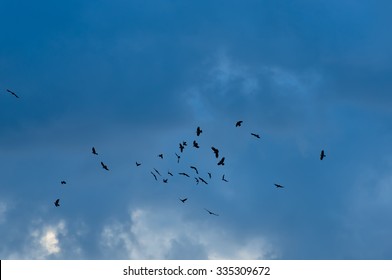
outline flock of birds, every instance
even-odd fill
[[[223,156],[220,157],[220,152],[218,148],[211,146],[212,152],[216,159],[218,159],[217,164],[219,166],[225,165],[225,157]],[[200,176],[198,168],[192,165],[190,167],[195,173],[194,177],[196,184],[202,183],[208,185],[207,180]],[[149,172],[157,182],[158,181],[158,177],[162,177],[161,173],[155,168]],[[179,153],[182,154],[188,145],[186,141],[179,142]],[[199,143],[195,140],[193,140],[192,144],[192,148],[199,149],[200,147]],[[199,137],[204,131],[198,126],[196,129],[196,136]],[[219,216],[219,214],[213,212],[206,208],[202,208],[209,214],[215,216]],[[20,98],[16,93],[8,89],[5,90],[16,98]],[[100,163],[104,170],[109,171],[109,167],[102,161]],[[261,136],[259,134],[251,132],[250,135],[260,140]],[[323,160],[326,156],[324,150],[321,150],[320,155],[320,160]],[[189,178],[192,176],[185,172],[179,172],[178,175],[184,176]],[[60,207],[60,198],[57,198],[54,202],[55,207]],[[244,121],[240,120],[235,123],[235,127],[240,127]],[[91,152],[94,155],[99,155],[95,147],[92,147]],[[188,201],[188,197],[178,198],[181,203]],[[176,151],[175,155],[177,158],[177,163],[179,163],[181,156]],[[221,181],[228,182],[228,181],[224,173],[221,178]],[[284,188],[284,186],[279,184],[275,183],[275,188]],[[168,178],[163,178],[162,181],[164,184],[168,183]],[[136,168],[143,164],[140,162],[136,161]],[[207,172],[209,179],[213,178],[211,172]],[[163,160],[164,156],[162,153],[157,156]],[[173,177],[174,176],[172,172],[168,171],[168,175]],[[63,185],[67,183],[63,179],[60,183]]]

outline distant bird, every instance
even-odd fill
[[[221,157],[223,158],[216,164],[219,165],[224,165],[224,163],[225,157]]]
[[[151,171],[151,173],[157,182],[157,178],[155,174]]]
[[[199,148],[199,145],[194,139],[193,143],[193,147],[198,148]]]
[[[157,169],[153,168],[158,175],[161,176],[160,172],[159,172]]]
[[[209,210],[205,208],[204,209],[211,215],[220,216],[218,214],[214,213]]]
[[[200,135],[203,131],[199,128],[201,127],[197,127],[196,133],[198,137],[199,135],[200,137]]]
[[[61,181],[61,184],[66,184],[66,181]]]
[[[322,159],[327,156],[325,154],[324,151],[324,150],[322,150],[320,156],[320,160],[324,160]]]
[[[185,141],[183,141],[182,144],[184,147],[187,146],[187,142]]]
[[[106,166],[102,161],[101,164],[103,168],[104,169],[108,171],[109,171],[108,166],[107,168],[107,164]]]
[[[226,178],[225,179],[225,174],[223,174],[222,179],[223,181],[228,182]]]
[[[98,154],[95,149],[95,147],[92,147],[92,152],[94,155],[98,155]]]
[[[201,181],[205,184],[209,184],[203,179],[204,178],[198,177],[200,181]]]
[[[168,183],[168,179],[163,179],[163,183]]]
[[[277,184],[273,184],[277,187],[275,188],[284,188],[284,186]]]
[[[179,199],[182,203],[186,203],[184,202],[187,201],[188,198],[184,198],[184,199],[179,198]]]
[[[179,156],[176,152],[175,154],[177,157],[177,163],[179,163],[181,156]]]
[[[182,143],[179,144],[180,152],[182,153],[185,147]]]
[[[182,172],[177,174],[182,175],[187,177],[191,177],[186,173]]]
[[[61,205],[59,203],[60,199],[56,199],[56,201],[54,203],[55,206],[58,207]]]
[[[141,165],[141,163],[138,163],[136,160],[136,165],[137,167]]]
[[[210,179],[212,178],[212,174],[209,172],[208,171],[208,175]]]
[[[159,158],[163,159],[163,154],[159,154],[158,157],[161,157]]]
[[[199,180],[196,176],[195,178],[196,182],[196,186],[197,185],[199,184]]]
[[[212,149],[214,153],[216,158],[220,157],[219,156],[219,150],[217,148],[213,147],[210,148]]]
[[[195,170],[196,174],[200,174],[199,173],[197,168],[193,166],[190,166],[190,168]]]
[[[259,134],[251,133],[251,135],[257,138],[260,138],[260,135]]]
[[[168,175],[173,176],[173,174],[169,171],[168,170]]]
[[[242,125],[243,121],[237,121],[235,126],[238,127],[240,127]]]
[[[7,88],[7,92],[11,93],[13,95],[17,98],[19,98],[19,96],[17,95],[12,91],[8,89]]]

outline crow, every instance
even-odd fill
[[[158,157],[161,157],[159,158],[163,159],[163,154],[159,154]]]
[[[224,165],[224,163],[225,157],[221,157],[223,158],[216,164],[219,165]]]
[[[163,179],[163,183],[167,183],[168,181],[168,179]]]
[[[193,143],[193,147],[198,148],[199,148],[199,145],[194,139]]]
[[[158,175],[161,176],[161,175],[157,169],[153,168]]]
[[[60,199],[56,199],[56,201],[54,203],[55,206],[58,207],[61,205],[59,203]]]
[[[7,92],[11,93],[13,95],[17,98],[19,98],[19,96],[17,95],[12,91],[8,89],[7,88]]]
[[[225,174],[223,174],[222,179],[223,181],[228,182],[225,177]]]
[[[94,155],[98,155],[98,154],[95,149],[95,147],[92,147],[92,152]]]
[[[243,121],[237,121],[235,126],[238,127],[240,127],[241,126]]]
[[[257,138],[260,138],[260,135],[259,134],[251,133],[251,135]]]
[[[277,184],[273,184],[277,187],[275,188],[284,188],[284,186]]]
[[[179,199],[182,203],[186,203],[184,202],[187,201],[188,198],[184,198],[184,199],[179,198]]]
[[[199,177],[198,177],[200,181],[201,181],[206,184],[208,184],[203,178]]]
[[[196,174],[200,174],[198,172],[198,169],[196,167],[192,166],[190,166],[190,168],[195,170]]]
[[[185,147],[182,143],[179,143],[180,152],[182,153]]]
[[[106,166],[102,161],[101,164],[103,168],[104,169],[108,171],[109,171],[108,166],[107,168],[107,164]]]
[[[208,175],[210,179],[212,178],[212,174],[209,172],[208,171]]]
[[[217,214],[212,212],[205,208],[204,209],[211,215],[220,216]]]
[[[201,127],[197,127],[196,133],[198,137],[199,135],[200,137],[200,135],[203,131],[199,128]]]
[[[322,150],[320,156],[320,160],[324,160],[322,159],[327,156],[325,154],[324,151],[324,150]]]
[[[141,165],[141,163],[138,163],[136,160],[136,165],[137,167]]]
[[[61,181],[61,184],[66,184],[66,181]]]
[[[177,163],[179,163],[181,156],[179,156],[176,152],[175,154],[177,157]]]
[[[182,175],[187,177],[191,177],[186,173],[182,172],[177,174]]]
[[[169,171],[168,170],[168,175],[173,176],[173,174]]]
[[[217,148],[213,147],[210,148],[212,149],[214,153],[216,158],[220,157],[219,156],[219,150]]]
[[[157,178],[155,174],[151,171],[151,173],[157,182]]]

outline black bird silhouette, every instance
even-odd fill
[[[179,156],[176,152],[175,154],[177,157],[177,163],[179,163],[181,156]]]
[[[199,128],[201,127],[197,127],[196,133],[198,137],[199,135],[200,137],[200,135],[203,131]]]
[[[194,139],[193,143],[193,147],[198,148],[199,148],[199,145]]]
[[[187,142],[185,141],[183,141],[182,144],[184,147],[187,146]]]
[[[197,185],[199,184],[199,180],[196,176],[195,178],[196,182],[196,186]]]
[[[257,138],[260,138],[260,135],[259,134],[251,133],[251,135]]]
[[[208,171],[208,175],[210,179],[212,178],[212,174],[209,172]]]
[[[17,95],[12,91],[8,89],[7,88],[7,92],[11,93],[13,95],[17,98],[19,98],[19,96]]]
[[[322,150],[320,156],[320,160],[324,160],[322,159],[327,156],[325,154],[324,151],[324,150]]]
[[[138,163],[136,160],[136,165],[137,167],[141,165],[141,163]]]
[[[168,179],[163,179],[163,183],[168,183]]]
[[[224,163],[225,157],[221,157],[223,158],[216,164],[219,165],[224,165]]]
[[[225,177],[225,174],[223,174],[222,179],[223,181],[228,182]]]
[[[161,157],[159,158],[163,159],[163,154],[159,154],[158,157]]]
[[[161,175],[157,169],[153,168],[158,175],[161,176]]]
[[[205,184],[209,184],[203,179],[204,178],[198,177],[200,181],[201,181]]]
[[[235,126],[238,127],[240,127],[241,126],[243,121],[237,121]]]
[[[151,173],[157,182],[157,178],[155,174],[151,171]]]
[[[177,174],[182,175],[187,177],[191,177],[186,173],[182,172]]]
[[[102,161],[101,164],[103,168],[104,169],[108,171],[109,171],[108,166],[107,168],[107,164],[106,166]]]
[[[190,168],[195,170],[196,174],[200,174],[199,173],[197,168],[193,166],[190,166]]]
[[[59,203],[60,199],[56,199],[56,201],[54,203],[55,206],[58,207],[61,205]]]
[[[213,147],[210,148],[212,149],[214,153],[216,158],[220,157],[219,156],[219,150],[217,148]]]
[[[284,188],[284,186],[277,184],[273,184],[277,187],[275,188]]]
[[[61,184],[66,184],[66,181],[61,181]]]
[[[98,154],[95,149],[95,147],[92,147],[92,152],[94,155],[98,155]]]
[[[182,198],[184,199],[179,198],[179,199],[182,203],[186,203],[184,202],[187,201],[188,198]]]
[[[173,174],[169,171],[168,170],[168,175],[173,176]]]
[[[182,153],[185,147],[182,143],[179,144],[180,152]]]
[[[205,208],[204,209],[211,215],[219,216],[219,215],[213,212],[212,212],[209,210]]]

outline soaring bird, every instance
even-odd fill
[[[158,157],[161,157],[159,158],[163,159],[163,154],[159,154]]]
[[[201,136],[199,135],[203,132],[200,127],[197,127],[197,128],[196,132],[197,136]]]
[[[11,93],[13,95],[17,98],[19,98],[19,96],[17,95],[12,91],[8,89],[7,88],[7,92]]]
[[[194,139],[193,143],[193,147],[198,148],[199,148],[199,145]]]
[[[56,201],[54,203],[55,206],[58,207],[61,205],[59,203],[60,199],[56,199]]]
[[[168,183],[168,179],[163,179],[163,183]]]
[[[208,175],[210,179],[212,178],[212,174],[209,172],[208,171]]]
[[[161,176],[160,172],[159,172],[157,169],[153,168],[158,175]]]
[[[179,143],[180,152],[182,153],[185,147],[182,143]]]
[[[61,181],[61,184],[66,184],[66,181]]]
[[[242,125],[243,121],[237,121],[235,126],[238,127],[240,127]]]
[[[216,158],[220,157],[219,156],[219,150],[216,148],[212,146],[211,149],[212,149],[214,153]]]
[[[168,175],[173,176],[173,174],[169,171],[168,170]]]
[[[193,166],[190,166],[190,168],[195,170],[196,174],[200,174],[199,173],[197,168]]]
[[[182,144],[184,147],[187,146],[187,142],[185,141],[183,141]]]
[[[155,174],[151,171],[151,173],[157,182],[157,178]]]
[[[179,198],[179,199],[182,203],[186,203],[184,202],[187,201],[188,198],[182,198],[184,199]]]
[[[92,152],[94,155],[98,155],[98,154],[95,149],[95,147],[92,147]]]
[[[223,158],[216,164],[219,165],[224,165],[224,163],[225,157],[221,157]]]
[[[187,177],[191,177],[186,173],[182,172],[177,174],[182,175]]]
[[[322,150],[320,156],[320,160],[324,160],[322,159],[327,156],[325,154],[324,151],[324,150]]]
[[[198,177],[200,181],[201,181],[205,184],[209,184],[203,179],[204,178]]]
[[[284,188],[284,186],[277,184],[273,184],[277,187],[275,188]]]
[[[251,133],[251,135],[257,138],[260,138],[260,135],[259,134]]]
[[[181,156],[179,156],[176,152],[175,154],[177,157],[177,163],[179,163]]]
[[[101,164],[103,168],[104,169],[108,171],[109,171],[108,166],[107,168],[107,164],[106,166],[102,161]]]
[[[209,210],[205,208],[204,209],[211,215],[220,216],[218,214],[214,213]]]
[[[141,165],[141,163],[138,163],[136,160],[136,165],[137,167]]]
[[[222,179],[223,181],[228,182],[226,178],[225,179],[225,174],[223,174]]]

